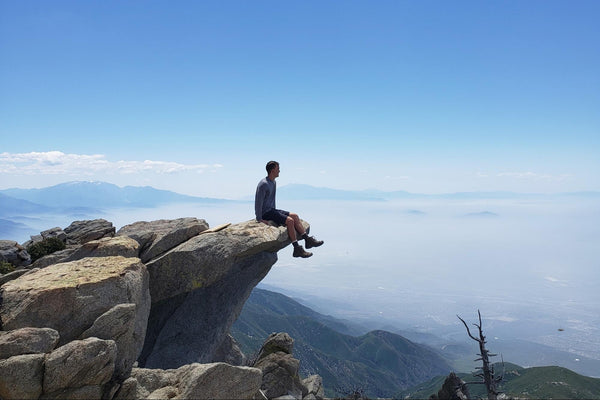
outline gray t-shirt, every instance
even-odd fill
[[[275,204],[276,188],[276,184],[274,180],[270,180],[267,176],[258,183],[256,191],[255,200],[255,213],[257,221],[262,221],[264,213],[276,208]]]

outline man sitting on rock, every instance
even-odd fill
[[[298,257],[307,258],[313,255],[311,252],[307,252],[297,241],[296,231],[300,234],[300,238],[305,240],[305,244],[307,249],[320,246],[324,243],[307,234],[297,214],[282,210],[276,209],[275,201],[276,193],[276,184],[275,179],[279,176],[280,170],[279,163],[275,161],[269,161],[266,166],[268,175],[259,182],[256,190],[255,201],[255,208],[256,220],[268,224],[270,220],[279,225],[286,225],[289,237],[292,242],[294,248],[293,253],[293,257]]]

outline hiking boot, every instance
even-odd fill
[[[294,247],[293,256],[294,257],[296,257],[307,258],[312,256],[312,253],[310,252],[305,251],[303,247],[299,245]]]
[[[311,236],[307,236],[305,239],[305,245],[307,249],[314,247],[318,247],[322,245],[324,242],[321,240],[317,240],[313,237]]]

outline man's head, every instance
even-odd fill
[[[275,161],[269,161],[266,165],[266,170],[270,178],[273,179],[279,176],[279,163]]]
[[[279,166],[279,163],[275,161],[269,161],[266,165],[266,169],[267,173],[269,173],[274,169]]]

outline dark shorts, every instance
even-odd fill
[[[290,212],[289,211],[274,209],[263,214],[263,219],[273,221],[277,224],[280,225],[285,225],[286,218],[289,216]]]

